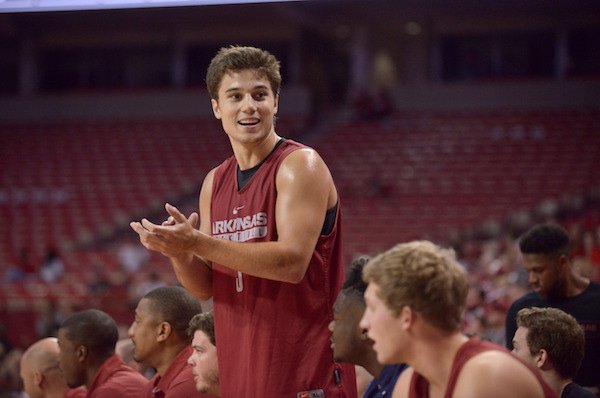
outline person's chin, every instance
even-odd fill
[[[385,352],[381,351],[375,350],[376,351],[377,361],[381,364],[387,364],[389,359]]]

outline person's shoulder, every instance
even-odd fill
[[[166,390],[164,398],[197,398],[204,397],[204,395],[199,393],[196,389],[196,386],[192,374],[187,375],[184,377],[178,377],[173,380]]]
[[[511,304],[509,308],[509,312],[513,311],[517,311],[523,308],[527,308],[533,306],[539,306],[546,307],[547,305],[539,296],[538,294],[532,291],[525,294],[516,300]]]
[[[378,379],[383,380],[387,379],[388,380],[393,379],[393,380],[397,379],[402,372],[407,368],[407,364],[396,364],[394,365],[388,365],[384,366],[381,372],[380,378]]]
[[[130,379],[113,380],[102,385],[87,394],[87,398],[104,398],[108,397],[115,398],[132,398],[145,397],[149,391],[150,387],[149,381],[145,379],[145,383],[138,379],[128,378]]]
[[[571,382],[565,386],[561,394],[561,398],[597,398],[597,396],[591,392],[585,389],[579,385],[573,382]]]
[[[140,373],[134,369],[124,364],[118,371],[114,373],[113,377],[108,380],[112,383],[108,383],[117,385],[121,384],[144,385],[148,384],[149,380]]]
[[[515,358],[510,352],[501,349],[486,351],[476,354],[465,363],[458,377],[455,390],[453,396],[475,397],[480,396],[498,397],[507,395],[515,397],[544,397],[544,392],[541,385],[532,370]]]
[[[600,293],[600,282],[594,281],[590,281],[590,282],[589,286],[587,290],[590,292],[596,293]]]
[[[71,389],[67,389],[64,394],[64,398],[83,398],[87,396],[87,390],[83,387],[79,387],[77,388]]]
[[[407,367],[399,376],[393,390],[392,398],[408,398],[410,393],[410,388],[413,376],[415,374],[413,368]]]
[[[301,173],[313,176],[323,175],[323,171],[327,171],[327,166],[322,158],[315,149],[301,145],[290,147],[284,152],[279,169],[284,171],[284,176],[291,172],[292,174]]]

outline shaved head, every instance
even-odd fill
[[[43,370],[54,366],[58,366],[59,347],[56,338],[52,337],[48,337],[38,341],[29,347],[24,353],[21,360],[22,365],[25,364],[31,366],[35,369],[39,370]]]
[[[20,364],[20,375],[23,381],[25,391],[30,398],[40,398],[50,396],[55,392],[63,392],[67,387],[63,377],[59,369],[59,346],[56,338],[50,337],[38,341],[29,347],[22,356]]]

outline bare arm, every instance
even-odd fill
[[[475,356],[466,363],[461,372],[457,381],[453,397],[468,398],[486,397],[493,398],[501,398],[509,396],[516,398],[544,398],[544,393],[540,384],[528,368],[509,353],[497,351],[488,351]]]
[[[321,230],[328,205],[335,204],[337,197],[330,172],[323,161],[316,152],[310,149],[300,149],[288,155],[281,165],[276,178],[277,191],[276,216],[278,240],[271,242],[240,243],[210,237],[210,222],[206,225],[205,220],[210,220],[210,197],[206,200],[204,186],[201,196],[201,211],[202,227],[186,240],[170,235],[178,233],[169,226],[157,226],[149,227],[158,237],[179,240],[182,250],[191,252],[200,257],[212,262],[223,264],[232,269],[263,278],[294,283],[301,281],[304,276]],[[181,267],[180,274],[184,277],[190,273]]]

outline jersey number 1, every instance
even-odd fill
[[[236,291],[238,292],[242,292],[243,290],[243,280],[242,275],[243,275],[239,270],[236,279]]]

